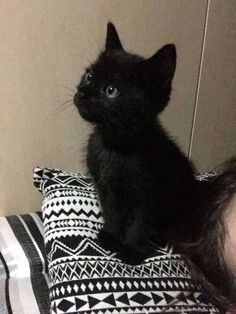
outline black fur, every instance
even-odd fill
[[[112,250],[117,249],[124,261],[133,264],[139,263],[153,251],[151,240],[160,245],[165,245],[170,242],[194,239],[198,214],[197,210],[199,201],[198,186],[195,180],[192,165],[178,147],[161,126],[157,116],[166,106],[170,98],[172,79],[174,75],[176,64],[176,50],[173,44],[166,45],[156,52],[151,58],[147,59],[124,51],[114,25],[109,22],[107,34],[105,49],[99,56],[97,61],[88,68],[78,87],[74,102],[83,118],[95,125],[89,140],[87,155],[87,166],[93,177],[97,187],[103,211],[105,222],[100,238],[106,246]],[[118,93],[116,97],[109,98],[106,93],[106,88],[109,84],[118,89]]]

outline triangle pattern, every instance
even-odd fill
[[[102,301],[89,295],[88,298],[88,300],[90,308],[92,308],[100,302]]]
[[[84,305],[88,303],[86,301],[76,297],[75,299],[76,309],[77,310],[84,306]]]
[[[171,295],[165,292],[163,292],[163,295],[165,299],[167,304],[171,303],[171,302],[176,298]]]
[[[104,302],[109,303],[111,305],[116,306],[116,304],[115,299],[113,294],[111,294],[107,296],[103,301]]]
[[[155,304],[157,304],[163,300],[163,297],[160,296],[155,293],[152,292],[151,294]]]
[[[184,303],[188,303],[185,295],[183,294],[185,293],[180,293],[177,298],[178,298],[178,301],[182,301]]]
[[[127,305],[131,305],[130,304],[127,293],[125,293],[116,299],[118,300],[118,301],[123,303]]]

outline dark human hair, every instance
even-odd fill
[[[226,231],[224,219],[229,209],[230,204],[236,195],[236,158],[233,158],[226,162],[217,169],[216,175],[211,177],[205,183],[205,195],[206,201],[204,207],[204,214],[202,218],[202,226],[198,236],[195,242],[184,246],[184,253],[187,257],[187,261],[192,271],[194,279],[202,284],[202,285],[210,295],[215,303],[223,310],[236,307],[236,277],[226,265],[223,253]]]

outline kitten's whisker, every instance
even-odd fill
[[[63,112],[67,109],[72,107],[72,104],[68,104],[67,106],[63,107],[55,112],[56,116],[57,115]]]
[[[57,102],[57,106],[59,106],[59,108],[53,113],[58,114],[59,114],[63,112],[65,110],[69,108],[73,107],[74,103],[73,105],[73,99],[69,99],[63,102],[58,104]]]
[[[64,101],[59,100],[58,102],[58,100],[52,103],[50,104],[54,106],[59,106],[57,105],[62,106],[64,104],[69,103],[67,102],[72,102],[73,104],[73,101],[74,95],[66,95],[71,98],[68,98]]]
[[[73,89],[70,87],[63,85],[59,84],[57,85],[65,89],[72,91],[74,94],[75,90],[76,89]]]
[[[67,100],[60,104],[63,105],[69,103],[73,103],[73,99],[69,99]]]
[[[64,106],[65,105],[69,104],[73,104],[73,100],[71,97],[70,99],[64,101],[64,102],[59,103],[55,103],[53,104],[60,107],[60,108]]]

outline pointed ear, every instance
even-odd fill
[[[164,46],[159,50],[150,58],[147,61],[150,70],[151,68],[153,73],[154,70],[158,76],[164,84],[169,83],[172,81],[175,72],[176,66],[176,50],[175,45],[171,44],[168,44]]]
[[[105,48],[107,50],[123,50],[123,48],[117,32],[115,27],[110,21],[107,26],[107,34]]]

